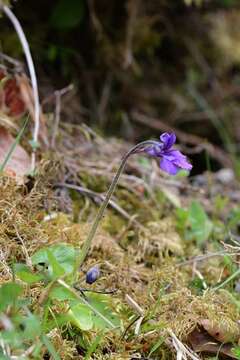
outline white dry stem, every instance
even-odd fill
[[[137,337],[140,333],[140,329],[142,322],[144,318],[144,316],[141,317],[137,320],[134,332]]]
[[[140,306],[130,295],[126,294],[125,299],[127,302],[129,306],[131,306],[132,310],[133,308],[135,312],[142,317],[144,317],[144,311]]]
[[[1,61],[9,63],[9,64],[14,66],[14,67],[18,69],[16,70],[22,71],[23,67],[22,63],[19,61],[13,58],[8,55],[4,54],[5,53],[0,52],[0,57]],[[6,69],[6,68],[3,64],[3,68]]]
[[[29,266],[32,270],[32,264],[31,257],[30,257],[26,246],[24,242],[24,240],[20,235],[16,226],[15,224],[14,226],[16,233],[17,236],[22,245],[22,249],[25,256],[27,266]]]
[[[47,222],[55,219],[60,215],[56,212],[52,212],[54,213],[49,213],[51,214],[45,216],[44,215],[43,222]]]
[[[5,5],[0,0],[0,5],[6,15],[12,23],[15,29],[21,43],[26,59],[31,80],[33,92],[34,104],[34,122],[35,124],[33,132],[33,143],[36,144],[38,143],[38,137],[40,125],[40,106],[38,88],[37,79],[33,61],[32,58],[29,45],[21,25],[19,21],[9,7]],[[32,162],[31,166],[32,172],[35,168],[35,164],[36,158],[35,149],[34,147],[32,154]]]
[[[208,286],[203,276],[200,271],[196,268],[196,263],[194,263],[193,266],[192,270],[195,275],[202,281],[202,285],[205,291],[208,287]]]
[[[1,348],[4,355],[9,357],[10,355],[10,350],[9,345],[5,344],[4,340],[1,338],[1,334],[0,336],[0,348]]]
[[[0,317],[0,320],[1,326],[4,330],[9,331],[13,331],[14,329],[14,327],[9,317],[3,313]]]
[[[32,345],[19,356],[12,356],[12,359],[21,360],[19,359],[24,359],[31,355],[36,348],[37,346],[35,342],[33,345]]]
[[[12,274],[12,271],[8,265],[6,261],[7,257],[7,254],[5,249],[0,249],[0,260],[1,268],[1,272],[5,272],[8,277],[11,278]]]
[[[171,329],[167,329],[168,332],[171,337],[172,341],[172,344],[175,349],[177,353],[177,360],[181,360],[182,359],[186,360],[189,358],[193,360],[200,360],[200,358],[189,348],[180,341],[176,336]]]

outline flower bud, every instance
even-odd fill
[[[97,265],[92,267],[87,271],[86,276],[86,283],[91,284],[95,282],[100,276],[100,270],[98,266]]]

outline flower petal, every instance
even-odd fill
[[[177,173],[180,169],[179,167],[170,161],[165,158],[163,158],[160,162],[160,168],[164,171],[171,175],[176,175]]]
[[[173,133],[164,133],[160,136],[160,140],[163,142],[164,146],[164,150],[167,150],[171,148],[176,141],[176,135]]]
[[[173,133],[166,133],[161,134],[160,138],[161,142],[154,142],[157,144],[150,145],[143,150],[150,155],[154,157],[160,158],[160,168],[170,174],[175,175],[180,169],[191,170],[192,166],[185,155],[184,155],[178,150],[172,149],[172,147],[176,141],[176,135]]]
[[[183,169],[187,170],[191,170],[192,168],[192,166],[188,161],[187,157],[184,155],[178,150],[171,150],[166,152],[165,151],[162,155],[165,159],[172,162],[177,166]]]

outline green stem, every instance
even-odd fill
[[[123,158],[118,170],[109,188],[105,198],[96,216],[87,238],[86,239],[81,250],[80,255],[77,260],[76,269],[78,269],[83,263],[89,252],[93,239],[95,235],[100,222],[108,205],[110,199],[113,194],[121,174],[123,171],[127,161],[130,156],[136,153],[143,151],[146,146],[159,146],[159,142],[151,140],[147,140],[140,143],[136,145],[131,149],[127,152]]]
[[[223,287],[232,280],[240,274],[240,269],[239,269],[236,271],[231,275],[224,281],[220,284],[212,289],[214,290],[215,290],[215,291]]]
[[[4,170],[15,149],[17,145],[18,145],[23,134],[27,125],[29,120],[29,115],[25,120],[23,125],[18,134],[15,140],[11,145],[9,150],[3,162],[0,166],[0,172],[1,174]]]

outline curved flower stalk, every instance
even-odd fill
[[[165,133],[160,136],[160,141],[149,140],[141,142],[136,145],[127,152],[123,158],[119,168],[109,188],[105,198],[98,212],[88,235],[81,250],[81,254],[77,260],[77,268],[81,266],[85,259],[88,253],[97,230],[99,224],[103,216],[104,212],[115,189],[118,182],[120,176],[123,171],[127,161],[130,156],[134,154],[144,152],[152,156],[160,159],[160,168],[164,171],[171,175],[175,175],[180,169],[191,170],[192,166],[188,161],[185,155],[183,155],[180,151],[172,149],[172,147],[176,140],[176,135],[173,133]]]

